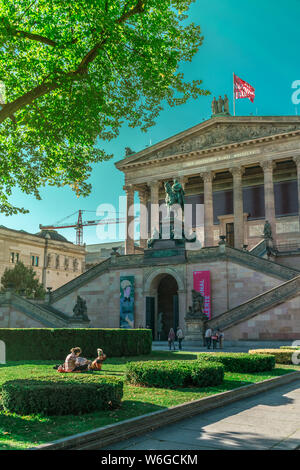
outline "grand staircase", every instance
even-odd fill
[[[282,283],[278,286],[262,294],[255,297],[240,305],[225,312],[209,321],[210,326],[214,328],[226,329],[251,318],[271,308],[284,302],[300,293],[300,271],[262,258],[265,248],[264,241],[256,246],[252,252],[243,251],[225,246],[206,248],[196,251],[187,252],[185,264],[198,262],[203,263],[214,261],[230,261],[279,279]],[[0,306],[11,305],[31,318],[39,322],[46,327],[56,328],[87,327],[89,323],[83,321],[74,323],[71,314],[72,307],[70,305],[70,316],[56,308],[56,302],[102,275],[114,269],[144,268],[144,256],[140,254],[122,256],[113,256],[93,267],[81,275],[54,291],[51,295],[49,302],[38,302],[27,299],[12,292],[0,293]],[[171,258],[165,262],[158,262],[162,264],[172,264]]]
[[[42,303],[30,300],[13,292],[5,292],[0,294],[0,306],[10,306],[23,313],[27,316],[40,323],[45,327],[54,328],[69,328],[74,326],[79,327],[87,327],[89,322],[83,321],[74,321],[71,316],[69,316],[45,302]]]
[[[218,328],[221,330],[225,330],[242,322],[246,321],[259,314],[260,314],[269,309],[277,306],[292,298],[298,294],[300,294],[300,275],[264,293],[259,295],[236,307],[231,309],[212,319],[208,323],[212,329]]]

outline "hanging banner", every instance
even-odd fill
[[[134,276],[120,276],[120,328],[134,328]]]
[[[196,291],[201,293],[204,298],[204,312],[210,320],[211,316],[211,296],[210,275],[210,271],[195,271],[197,272],[193,272],[193,287]]]

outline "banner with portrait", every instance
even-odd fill
[[[211,316],[211,294],[210,275],[210,271],[196,271],[194,272],[193,273],[193,287],[196,291],[201,293],[204,298],[204,312],[210,320]]]
[[[134,328],[134,276],[120,276],[120,328]]]

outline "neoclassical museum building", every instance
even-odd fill
[[[131,328],[148,327],[152,329],[154,339],[166,339],[169,329],[180,325],[185,331],[185,339],[201,340],[201,332],[193,315],[193,295],[200,292],[204,299],[204,312],[209,326],[223,330],[227,341],[290,341],[300,339],[300,241],[299,218],[300,196],[300,116],[242,116],[234,117],[223,113],[137,153],[127,147],[125,157],[115,165],[124,174],[127,203],[127,234],[125,242],[125,254],[120,254],[115,246],[110,256],[68,283],[53,291],[44,303],[38,305],[11,292],[0,294],[0,327],[16,325],[26,327],[54,327],[83,326],[111,328]],[[153,238],[152,227],[159,231],[162,218],[158,209],[165,199],[165,183],[173,184],[175,178],[185,191],[185,203],[192,208],[191,229],[198,235],[195,244],[174,240],[158,240],[149,244],[148,239]],[[135,216],[131,210],[136,191],[142,206],[149,210],[140,213],[140,241],[138,245],[129,234]],[[88,319],[74,318],[73,310],[78,295],[86,301]],[[197,207],[202,207],[203,218],[197,218]]]
[[[300,117],[294,116],[259,117],[255,116],[238,117],[226,116],[216,116],[209,120],[193,127],[140,152],[130,155],[117,163],[116,167],[124,173],[128,207],[132,204],[136,190],[142,204],[161,204],[164,199],[164,182],[176,178],[184,188],[186,196],[186,203],[191,205],[204,204],[204,234],[199,233],[204,247],[217,246],[220,235],[225,235],[228,245],[241,250],[245,244],[249,250],[262,240],[265,219],[270,222],[275,243],[281,249],[300,243],[299,222],[300,178]],[[133,240],[126,238],[126,254],[134,253]],[[142,247],[146,246],[145,238],[139,242]],[[146,225],[147,221],[142,219],[141,224]],[[194,225],[194,229],[200,228]]]

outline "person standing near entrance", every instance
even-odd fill
[[[179,350],[182,350],[182,343],[181,345],[183,338],[184,340],[184,337],[182,329],[178,326],[176,334],[177,335],[178,343]]]
[[[213,345],[213,349],[216,349],[218,340],[218,334],[216,330],[215,329],[212,333],[211,340],[212,338]]]
[[[173,346],[174,351],[175,349],[175,333],[173,328],[171,328],[169,332],[168,337],[169,350],[171,350],[172,344]]]
[[[220,330],[218,329],[217,331],[219,343],[219,348],[222,349],[223,349],[224,335],[224,333]]]
[[[211,328],[207,328],[205,334],[205,338],[207,349],[210,349],[211,345],[211,340],[212,332]]]
[[[163,329],[163,321],[162,323],[163,312],[161,312],[158,314],[157,323],[157,329],[158,341],[162,340],[161,339],[161,333]]]

